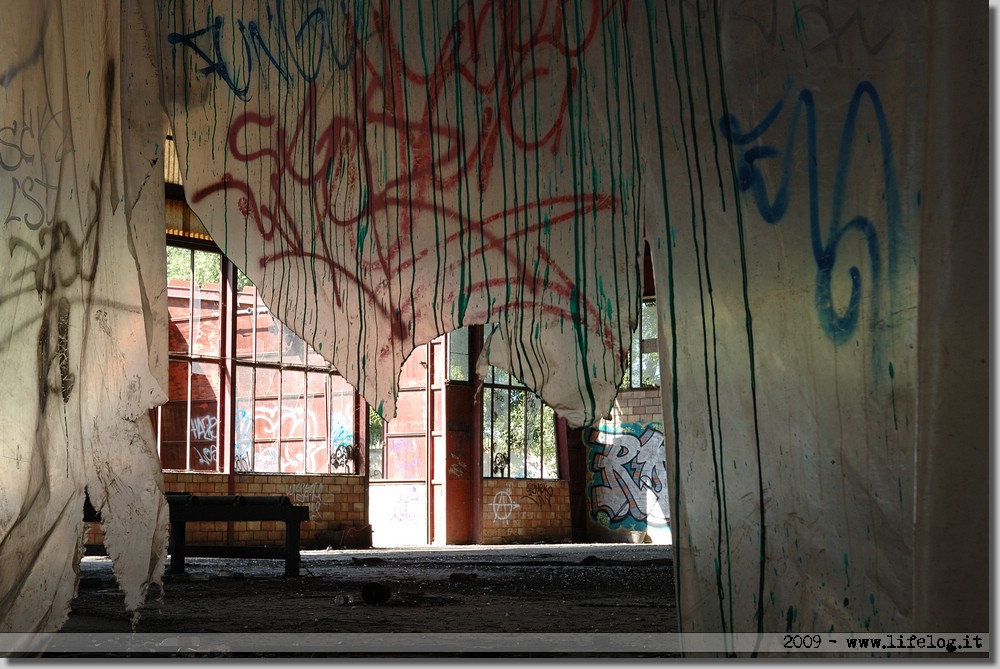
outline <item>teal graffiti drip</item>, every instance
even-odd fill
[[[888,369],[890,380],[891,399],[894,428],[898,431],[898,422],[896,404],[894,385],[894,368],[892,362],[888,362]]]
[[[581,287],[586,288],[589,263],[585,262],[585,252],[589,247],[585,226],[581,225],[578,216],[574,218],[575,281],[570,296],[569,310],[572,316],[572,325],[577,342],[576,353],[576,366],[579,389],[581,377],[586,392],[579,394],[582,403],[588,405],[586,413],[591,416],[596,415],[596,404],[590,375],[587,372],[587,362],[585,353],[588,349],[589,335],[584,325],[582,300],[587,298],[582,293]],[[572,157],[573,207],[574,211],[579,211],[583,202],[583,195],[578,190],[585,172],[583,161],[583,150],[585,143],[582,115],[582,95],[576,94],[567,105],[567,112],[570,128],[570,153]],[[569,37],[567,21],[563,20],[563,37],[566,43],[580,43],[580,25],[576,26],[575,40],[571,41]],[[567,51],[565,56],[566,76],[569,81],[573,80],[574,68],[571,54]]]
[[[708,410],[709,435],[716,482],[715,491],[717,511],[716,516],[719,540],[716,544],[718,559],[722,560],[723,536],[725,540],[727,585],[723,585],[721,572],[717,573],[717,584],[722,632],[727,630],[725,605],[728,598],[728,619],[731,624],[734,619],[734,605],[728,515],[728,506],[725,501],[726,490],[723,469],[719,464],[722,457],[721,428],[721,415],[716,426],[716,412],[712,405],[709,351],[705,296],[707,283],[709,298],[712,302],[712,321],[713,343],[715,338],[714,298],[712,294],[709,275],[707,217],[705,206],[705,193],[697,129],[697,121],[694,117],[695,101],[688,55],[687,30],[684,19],[684,4],[678,5],[686,87],[682,90],[673,25],[668,11],[668,21],[671,51],[678,100],[687,100],[690,123],[686,119],[682,109],[681,117],[683,150],[689,173],[688,194],[691,211],[691,228],[696,258],[702,259],[698,266],[698,281],[700,304],[706,402]],[[692,153],[699,190],[698,202],[696,206],[694,190],[695,179],[691,174]],[[701,253],[698,237],[698,213],[701,219],[705,253]],[[715,371],[716,402],[718,407],[718,369],[716,364]],[[694,151],[689,148],[688,141],[690,135]],[[717,442],[716,427],[719,433]]]
[[[742,279],[742,294],[745,313],[745,327],[747,338],[747,352],[749,365],[755,447],[757,462],[758,509],[760,541],[759,552],[757,610],[756,616],[758,633],[763,633],[764,620],[763,597],[765,586],[767,553],[766,548],[767,531],[760,432],[756,380],[753,328],[749,297],[749,286],[747,272],[747,258],[743,214],[739,197],[734,197],[736,218],[739,242]],[[715,34],[718,71],[719,89],[723,114],[728,118],[730,113],[729,108],[719,26],[721,25],[718,2],[713,4],[713,17],[716,28]],[[733,146],[729,141],[728,154],[732,188],[734,193],[738,193],[737,172]],[[754,649],[753,656],[758,652]]]
[[[612,101],[621,101],[620,90],[618,49],[619,51],[618,34],[624,31],[618,22],[607,28],[602,25],[601,36],[604,69],[607,74],[604,78],[605,117],[604,121],[608,130],[608,155],[614,157],[619,177],[624,173],[623,158],[620,102],[617,112],[617,119],[612,118]],[[620,224],[616,225],[616,216],[619,210],[618,199],[624,201],[625,195],[623,187],[619,190],[619,179],[612,177],[610,181],[611,208],[610,225],[612,230],[620,229],[624,230],[628,223],[623,210]],[[627,320],[619,317],[615,321],[615,314],[611,311],[621,302],[620,298],[614,306],[609,298],[607,315],[609,321],[617,323],[616,334],[619,342],[629,341],[630,333],[623,329]],[[624,285],[629,305],[637,305],[640,293],[634,293],[634,283]],[[623,253],[618,247],[618,236],[612,237],[612,258],[628,257],[628,252]],[[619,279],[620,272],[616,271],[614,275],[614,291],[616,299],[620,296],[623,288]],[[633,263],[633,270],[637,279],[641,280],[642,270]],[[637,230],[632,230],[634,240],[641,245],[642,238]],[[614,89],[612,93],[612,81]]]
[[[370,227],[377,224],[369,217],[366,221],[362,215],[366,210],[371,194],[366,190],[362,190],[358,201],[357,218],[359,224],[357,246],[354,259],[354,276],[362,276],[362,268],[366,254],[365,244]],[[359,316],[356,329],[358,340],[354,347],[355,363],[357,369],[366,369],[366,357],[361,342],[366,341],[369,327],[365,314],[363,291],[353,290]],[[355,127],[367,127],[366,119],[363,112],[358,111],[359,108],[366,110],[370,108],[367,101],[368,87],[367,82],[368,68],[359,68],[358,79],[355,85],[355,94],[361,94],[361,104],[354,103],[354,119]],[[357,151],[358,173],[364,174],[372,171],[367,152]],[[376,245],[377,233],[375,228],[372,235],[372,246]],[[366,26],[359,26],[362,35],[367,33]],[[362,13],[360,20],[367,22],[367,14]],[[358,188],[365,188],[360,183]]]
[[[412,184],[407,196],[408,217],[404,224],[408,229],[410,255],[409,259],[411,270],[409,291],[410,295],[409,308],[412,312],[416,303],[416,283],[417,253],[413,228],[413,223],[415,219]],[[405,131],[407,139],[406,146],[406,166],[412,166],[414,162],[411,152],[411,142],[414,132],[411,123],[409,96],[404,93],[403,98]],[[399,337],[400,345],[402,341],[404,316],[401,311],[399,304],[393,304],[390,313],[394,314],[396,321],[390,331],[392,338]],[[406,29],[399,29],[399,54],[406,54]],[[403,285],[402,268],[397,272],[400,294],[396,299],[402,296]],[[406,83],[405,63],[399,63],[403,70],[399,77],[405,87]],[[430,133],[431,118],[427,118],[428,125],[427,132]],[[420,40],[423,51],[422,22]],[[411,338],[415,333],[415,328],[410,328]],[[417,344],[414,338],[411,343],[414,348]],[[401,13],[405,11],[404,6],[400,6]],[[399,224],[397,215],[397,236]],[[384,20],[390,21],[387,15]],[[402,18],[399,24],[404,25]],[[404,261],[400,257],[400,265]],[[418,8],[422,3],[417,3]]]
[[[534,185],[534,201],[541,201],[541,173],[540,150],[534,150],[534,170],[529,169],[529,165],[527,151],[522,152],[523,161],[525,198],[529,203],[533,199],[529,196]],[[539,145],[539,101],[538,78],[532,78],[535,104],[532,109],[532,126],[534,130],[534,144]],[[530,325],[522,326],[523,332],[532,331],[540,333],[540,310],[536,308],[530,312]],[[529,340],[532,350],[533,359],[543,361],[547,360],[537,335]],[[527,130],[528,124],[528,110],[524,95],[519,95],[522,126]],[[536,224],[536,249],[548,249],[544,239],[543,226]],[[537,386],[538,375],[533,365],[522,366],[532,377],[530,386]],[[529,244],[526,233],[525,244],[524,264],[521,277],[529,276],[527,265]],[[537,71],[536,50],[531,48],[530,53],[531,71]],[[520,42],[524,43],[523,30],[526,22],[520,21],[518,26]],[[527,2],[528,12],[531,13],[532,3]],[[542,254],[536,251],[536,263]],[[530,184],[532,173],[534,177],[534,183]],[[531,214],[531,210],[526,210],[526,216]],[[540,217],[542,212],[537,211],[536,215]],[[537,274],[533,273],[531,275],[537,278]],[[522,294],[524,285],[522,280]],[[543,376],[548,376],[547,371]],[[519,301],[523,301],[523,296]]]
[[[440,298],[443,291],[441,284],[442,277],[447,266],[447,243],[442,244],[438,197],[438,189],[432,186],[431,193],[436,256],[436,268],[434,281],[433,304],[438,306],[443,302]],[[433,126],[435,120],[440,126],[440,109],[448,105],[433,105],[436,118],[432,119],[429,108],[427,115],[427,131],[430,159],[432,184],[437,181],[438,160],[436,156],[440,155],[440,149],[436,146],[440,140],[435,141]],[[427,39],[425,35],[423,10],[425,3],[418,2],[411,5],[416,7],[421,56],[424,72],[429,72],[427,56]],[[438,44],[437,3],[430,3],[434,20],[434,45]],[[431,85],[432,77],[427,77],[425,82],[426,94],[429,106],[434,94]],[[443,310],[434,308],[434,319],[442,318]],[[412,229],[414,221],[411,216],[411,249],[416,231]],[[439,332],[443,329],[439,324],[435,330]],[[416,256],[412,260],[416,268]],[[401,28],[400,33],[406,32]]]
[[[677,363],[677,325],[673,254],[672,245],[667,244],[667,280],[670,321],[671,351],[671,391],[671,413],[675,464],[680,462],[679,409]],[[666,175],[666,160],[662,138],[664,131],[662,122],[661,103],[656,64],[654,27],[655,23],[655,5],[653,0],[646,0],[645,6],[646,12],[647,42],[649,48],[651,76],[654,101],[654,116],[656,120],[660,174],[660,186],[664,209],[669,220],[669,199]],[[681,596],[683,579],[682,570],[685,564],[681,558],[675,562],[675,585],[677,597],[677,616],[683,630],[684,601]],[[674,501],[674,509],[680,509],[681,491],[680,467],[675,466],[673,487]],[[683,536],[681,525],[682,521],[680,517],[675,520],[677,536]],[[686,532],[689,547],[691,544],[690,532]]]
[[[716,324],[716,312],[709,254],[709,236],[707,227],[708,217],[705,207],[704,189],[700,164],[700,152],[697,148],[696,138],[696,156],[699,160],[700,210],[701,214],[705,278],[711,314],[713,377],[716,422],[713,429],[711,417],[712,403],[708,402],[711,437],[718,440],[718,462],[717,473],[721,490],[717,492],[717,498],[721,497],[722,515],[720,521],[725,530],[727,564],[731,564],[731,550],[730,527],[728,516],[728,503],[726,497],[726,468],[721,465],[725,458],[720,391],[718,355],[718,330]],[[709,76],[704,30],[701,13],[697,12],[697,27],[702,67],[702,77],[709,120],[715,118],[712,100],[712,83]],[[727,210],[725,189],[723,184],[722,169],[718,151],[719,147],[715,123],[708,123],[713,151],[719,199],[723,213]],[[732,569],[728,571],[729,585],[730,620],[734,620],[732,580]],[[685,58],[687,57],[686,36],[685,38]],[[689,94],[692,98],[689,78]],[[683,14],[683,6],[682,2],[680,9]]]
[[[706,92],[705,98],[709,119],[716,119],[711,93],[712,85],[708,70],[708,57],[706,53],[702,15],[700,11],[696,13],[698,22],[698,38],[699,38],[703,85]],[[717,184],[722,212],[727,212],[726,196],[722,171],[722,167],[719,157],[719,147],[716,127],[716,123],[708,122],[710,134],[716,173]],[[712,288],[706,260],[706,272],[710,294]]]
[[[469,302],[470,282],[467,260],[470,256],[466,247],[471,236],[467,228],[469,218],[466,214],[469,207],[470,191],[468,182],[469,172],[468,166],[463,164],[466,159],[464,146],[465,114],[461,77],[453,76],[456,111],[456,121],[459,127],[460,147],[458,152],[459,158],[459,173],[464,176],[458,179],[456,186],[457,203],[456,212],[458,220],[459,280],[459,287],[453,307],[453,322],[456,327],[463,326]],[[452,16],[457,16],[459,11],[457,0],[451,3]],[[480,117],[478,111],[475,116],[477,127],[477,138],[482,133],[479,124]],[[479,63],[474,62],[474,68]]]

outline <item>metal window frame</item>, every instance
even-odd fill
[[[235,427],[237,368],[253,369],[253,385],[251,397],[251,411],[255,410],[257,375],[258,370],[274,369],[282,377],[284,371],[305,373],[303,398],[307,403],[310,397],[308,386],[310,374],[329,376],[325,384],[325,408],[329,427],[331,408],[330,399],[332,378],[340,376],[328,362],[322,366],[309,364],[308,341],[304,362],[285,362],[282,348],[277,362],[257,360],[257,324],[254,318],[252,326],[252,353],[250,359],[237,358],[235,333],[238,307],[236,272],[236,265],[212,241],[167,233],[166,246],[191,250],[191,298],[193,302],[194,251],[203,251],[218,255],[220,263],[220,349],[218,357],[201,354],[193,355],[190,341],[185,354],[168,351],[168,361],[186,362],[188,377],[186,404],[186,416],[189,425],[191,408],[191,371],[194,364],[208,364],[217,366],[220,374],[219,396],[218,400],[219,424],[217,442],[220,464],[215,470],[192,469],[191,464],[191,443],[189,429],[185,434],[185,469],[180,471],[191,473],[204,472],[231,474],[281,474],[279,461],[279,472],[259,472],[254,469],[254,450],[251,446],[250,470],[235,472]],[[350,472],[333,471],[332,460],[325,472],[296,471],[295,475],[317,476],[322,475],[360,475],[361,446],[357,443],[358,430],[354,429],[355,441],[350,460]],[[162,433],[162,407],[157,407],[154,426],[159,451]],[[356,421],[359,401],[357,390],[352,390],[352,406],[350,414]],[[307,420],[302,438],[303,448],[309,443],[310,438]],[[279,391],[279,417],[283,412],[284,393]],[[193,332],[192,308],[189,312],[189,332]],[[283,328],[288,328],[275,315],[274,320]],[[280,449],[281,437],[280,431],[277,440]]]

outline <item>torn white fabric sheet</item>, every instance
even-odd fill
[[[3,104],[0,108],[0,205],[4,218],[0,233],[8,260],[0,265],[0,320],[4,329],[0,342],[0,461],[0,632],[55,631],[65,622],[76,587],[83,540],[84,488],[103,517],[105,542],[129,610],[138,611],[150,584],[159,582],[165,560],[166,519],[161,476],[148,410],[166,398],[156,378],[164,379],[165,370],[150,371],[151,358],[165,365],[161,316],[165,314],[162,173],[149,133],[163,134],[162,111],[155,98],[156,80],[152,75],[144,110],[123,112],[122,95],[143,94],[142,85],[124,85],[121,40],[122,20],[137,20],[133,5],[19,1],[7,9],[19,28],[8,32],[0,46]],[[153,73],[151,59],[132,58],[131,76]],[[144,145],[133,150],[122,141]]]
[[[608,411],[618,385],[640,297],[641,244],[638,149],[633,124],[639,92],[628,71],[628,44],[625,38],[626,2],[583,3],[553,11],[546,2],[447,6],[389,2],[320,3],[308,8],[297,3],[242,2],[232,6],[201,0],[167,4],[160,14],[165,97],[189,201],[223,251],[256,283],[265,301],[388,418],[394,415],[398,372],[412,348],[463,325],[493,322],[501,326],[486,347],[490,362],[513,372],[574,425],[588,424]]]

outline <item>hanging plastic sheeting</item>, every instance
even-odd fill
[[[608,411],[621,377],[625,350],[638,311],[640,252],[638,137],[632,130],[640,92],[629,68],[626,3],[496,2],[478,3],[211,1],[193,0],[159,3],[164,89],[189,202],[221,248],[257,284],[268,306],[344,375],[387,418],[395,414],[396,378],[411,349],[459,326],[488,322],[499,324],[486,347],[489,363],[512,371],[573,424],[587,424]]]
[[[162,168],[157,164],[164,126],[153,62],[139,40],[122,44],[122,33],[143,34],[132,4],[18,1],[5,4],[5,16],[17,26],[0,40],[0,217],[4,260],[0,265],[0,371],[0,619],[0,632],[56,631],[66,619],[77,583],[83,540],[84,488],[103,519],[106,546],[129,610],[138,611],[150,584],[162,575],[166,544],[166,509],[148,409],[166,399],[158,380],[165,380],[166,327]],[[129,72],[122,71],[123,57],[129,57]]]
[[[681,631],[763,632],[901,631],[912,625],[917,299],[926,27],[925,5],[906,2],[777,3],[762,1],[739,3],[657,3],[661,11],[648,16],[653,105],[659,137],[642,142],[654,152],[644,188],[659,304],[664,401]],[[663,57],[667,43],[676,57]]]

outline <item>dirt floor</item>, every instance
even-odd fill
[[[69,620],[60,632],[83,633],[168,634],[202,643],[221,632],[228,642],[192,655],[243,656],[233,633],[251,635],[246,639],[307,640],[300,649],[249,653],[256,656],[287,655],[328,656],[329,646],[309,646],[308,640],[345,639],[347,655],[409,655],[408,646],[395,641],[428,639],[441,647],[416,651],[419,656],[466,654],[478,649],[486,656],[536,655],[550,634],[586,656],[594,638],[602,639],[602,656],[612,647],[622,649],[621,656],[670,656],[643,646],[643,636],[677,632],[671,547],[645,544],[533,544],[512,546],[472,546],[437,548],[303,551],[300,577],[285,579],[281,560],[187,558],[185,574],[165,576],[161,600],[154,591],[134,630],[106,557],[85,557],[81,565],[81,581]],[[357,639],[393,639],[393,643],[357,646]],[[554,644],[555,654],[565,655],[566,645]]]

